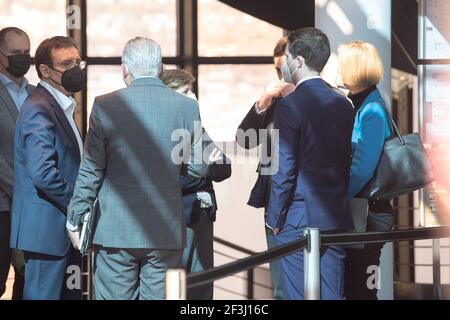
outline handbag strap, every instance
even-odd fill
[[[391,129],[391,132],[393,127],[393,132],[392,132],[394,136],[396,135],[398,138],[401,144],[402,145],[406,144],[406,143],[398,128],[389,111],[385,105],[384,101],[380,101],[381,103],[380,104],[383,108],[388,118],[388,125],[389,123],[392,128],[389,129]]]

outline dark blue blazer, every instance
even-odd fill
[[[188,226],[190,226],[198,222],[200,218],[200,214],[204,211],[206,211],[211,222],[215,221],[218,208],[215,192],[213,186],[213,182],[221,182],[229,178],[232,172],[230,159],[223,154],[222,157],[222,161],[209,164],[207,174],[204,178],[199,178],[188,176],[181,176],[181,181],[183,197],[183,206],[185,222]],[[197,197],[197,192],[201,191],[209,192],[213,203],[213,207],[206,209],[202,209],[200,206],[201,204]]]
[[[274,121],[274,127],[279,130],[279,150],[274,155],[279,167],[278,172],[272,176],[272,181],[267,218],[268,226],[282,228],[287,223],[297,226],[306,214],[306,226],[311,227],[316,227],[324,231],[351,229],[353,226],[349,206],[348,191],[352,149],[351,143],[354,115],[351,103],[343,96],[337,93],[321,79],[310,79],[300,84],[293,93],[279,101],[275,110]]]
[[[43,87],[39,85],[27,99],[22,107],[16,124],[14,140],[14,164],[15,170],[12,212],[12,223],[10,243],[10,247],[32,252],[63,257],[69,251],[70,243],[65,226],[66,222],[66,210],[72,196],[78,172],[80,161],[79,147],[74,133],[62,109],[50,93]]]

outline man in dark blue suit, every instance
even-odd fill
[[[73,116],[76,104],[71,95],[82,89],[84,76],[81,70],[83,66],[76,45],[72,39],[65,37],[55,37],[46,40],[40,44],[35,55],[36,68],[41,81],[35,90],[29,95],[21,109],[16,125],[14,141],[14,165],[15,169],[12,211],[12,222],[10,243],[11,247],[23,250],[26,259],[24,299],[52,300],[81,298],[80,278],[81,274],[81,255],[72,248],[66,229],[66,213],[73,191],[83,150],[81,137],[74,121]]]
[[[274,126],[278,131],[279,138],[278,151],[275,155],[279,171],[273,176],[266,225],[272,229],[280,245],[302,238],[304,229],[310,227],[319,228],[321,232],[351,229],[352,223],[348,200],[349,173],[351,162],[351,138],[354,118],[352,106],[346,98],[336,92],[318,76],[330,57],[330,47],[328,37],[316,28],[303,28],[289,34],[285,62],[282,69],[285,80],[291,80],[297,87],[293,93],[278,102],[274,117]],[[323,248],[321,255],[321,299],[343,299],[344,249],[336,246]],[[299,251],[282,259],[282,287],[287,299],[304,299],[303,266],[303,252]]]

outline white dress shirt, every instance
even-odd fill
[[[41,80],[39,84],[49,91],[59,105],[63,111],[72,128],[77,140],[80,152],[80,159],[82,158],[83,152],[83,146],[81,137],[75,122],[73,116],[75,110],[76,104],[75,100],[71,97],[65,95],[55,88],[49,84]],[[67,220],[66,228],[71,231],[75,231],[79,228],[71,225]]]
[[[309,81],[307,80],[317,79],[321,79],[321,76],[317,75],[318,76],[312,76],[304,78],[300,80],[296,83],[296,87],[297,87],[304,82]]]
[[[79,132],[75,122],[73,116],[75,110],[76,104],[75,100],[71,97],[65,95],[55,88],[49,84],[41,80],[39,84],[49,91],[50,93],[55,99],[63,111],[67,119],[70,124],[75,135],[78,143],[80,154],[80,160],[83,155],[83,143]]]

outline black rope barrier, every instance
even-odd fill
[[[305,236],[295,241],[260,253],[255,253],[251,256],[239,260],[201,272],[188,274],[187,279],[187,287],[190,288],[201,285],[241,272],[254,268],[259,265],[265,263],[275,260],[307,247],[308,241]],[[450,238],[450,226],[409,229],[399,230],[385,232],[346,233],[333,234],[321,233],[321,245],[325,246],[340,245],[363,244],[375,243],[433,239],[446,238]],[[216,241],[226,245],[231,244],[221,239],[215,238]],[[240,246],[232,244],[231,248],[242,251]],[[245,251],[251,252],[249,249]]]
[[[261,264],[269,262],[290,254],[298,250],[305,248],[307,244],[307,239],[303,237],[298,240],[260,253],[257,253],[249,257],[244,258],[237,261],[233,262],[201,272],[192,273],[187,276],[187,287],[189,288],[205,284],[215,280],[223,278],[236,273],[242,272],[255,267]]]

